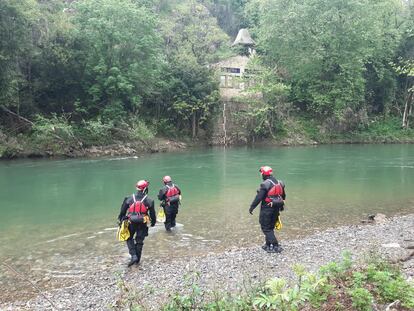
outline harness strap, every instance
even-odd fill
[[[134,205],[133,212],[136,213],[136,201],[137,203],[135,196],[135,194],[132,194],[133,202],[134,200]],[[146,195],[139,201],[137,202],[141,203],[146,199],[147,195]],[[140,204],[140,209],[139,213],[141,213],[141,206]]]
[[[266,179],[269,180],[275,187],[276,183],[271,180],[272,179]]]

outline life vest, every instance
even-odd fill
[[[269,180],[272,184],[272,186],[268,192],[266,197],[265,200],[266,203],[281,204],[283,203],[283,199],[282,196],[284,192],[282,185],[281,186],[280,182],[276,183],[271,180],[272,179],[266,179]]]
[[[166,197],[166,202],[167,204],[174,203],[179,201],[179,194],[180,194],[178,189],[173,183],[172,186],[166,185],[166,186],[168,189],[165,195]]]
[[[145,216],[147,216],[148,212],[148,208],[143,202],[147,196],[146,194],[141,200],[137,201],[134,194],[132,195],[133,201],[133,203],[129,205],[127,216],[130,220],[131,222],[136,223],[145,223],[146,221]]]

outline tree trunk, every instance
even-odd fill
[[[410,93],[407,97],[405,104],[402,123],[402,128],[407,129],[409,125],[409,120],[408,118],[411,113],[411,107],[413,95],[413,92],[410,92]]]
[[[17,116],[20,116],[20,86],[19,77],[17,77],[17,91],[17,99],[16,112]],[[16,57],[16,72],[19,72],[19,60],[17,56]]]
[[[196,111],[193,111],[192,120],[192,138],[195,139],[196,137]]]
[[[409,108],[408,112],[406,125],[408,129],[410,126],[410,117],[412,114],[413,105],[414,93],[414,89],[411,93],[409,104]]]
[[[0,105],[0,109],[1,109],[6,112],[18,118],[19,119],[24,121],[29,124],[33,126],[34,124],[33,122],[19,115],[20,114],[15,113],[4,106],[5,105]]]

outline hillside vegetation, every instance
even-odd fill
[[[282,0],[89,0],[69,1],[3,0],[0,5],[0,157],[12,157],[24,154],[67,154],[68,150],[119,143],[150,143],[156,137],[208,142],[219,107],[218,78],[210,65],[222,59],[239,53],[240,49],[229,47],[239,28],[248,28],[257,44],[253,66],[260,66],[258,82],[252,91],[263,93],[263,100],[249,103],[249,107],[239,116],[247,128],[247,141],[258,141],[269,138],[286,142],[378,141],[383,142],[414,141],[412,120],[414,71],[414,6],[411,0],[352,0],[344,2],[337,0],[286,1]]]

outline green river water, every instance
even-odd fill
[[[126,245],[115,240],[116,221],[123,198],[134,191],[135,182],[140,179],[150,180],[150,196],[156,199],[163,175],[169,174],[183,191],[182,205],[177,217],[178,226],[173,233],[166,233],[161,224],[151,228],[149,237],[145,240],[143,260],[153,257],[170,257],[199,254],[261,243],[263,239],[258,222],[259,207],[252,217],[247,211],[261,181],[258,170],[261,165],[272,165],[276,176],[286,182],[287,210],[282,214],[284,227],[278,236],[282,241],[334,226],[357,223],[369,214],[383,213],[389,216],[413,212],[414,202],[414,145],[330,145],[328,146],[260,148],[200,149],[174,153],[145,155],[137,158],[49,160],[21,160],[0,162],[0,260],[4,260],[17,267],[32,263],[27,272],[45,269],[69,269],[71,264],[66,258],[100,258],[104,263],[107,258],[123,261],[128,260]]]

